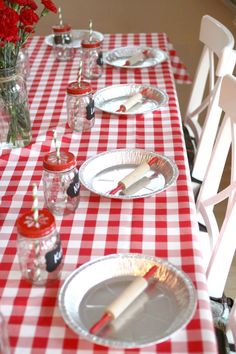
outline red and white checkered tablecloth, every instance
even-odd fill
[[[102,77],[92,83],[95,90],[112,84],[127,83],[150,84],[165,90],[169,96],[169,104],[157,111],[139,116],[119,116],[97,111],[95,124],[92,130],[74,134],[67,125],[66,104],[65,100],[67,83],[76,79],[78,64],[78,56],[71,62],[56,62],[53,57],[52,48],[46,45],[42,37],[33,37],[29,47],[31,66],[31,72],[28,84],[33,137],[32,144],[27,147],[3,153],[0,158],[0,309],[7,320],[11,347],[13,353],[46,353],[113,354],[136,353],[146,354],[163,353],[205,353],[210,354],[217,353],[213,326],[204,272],[197,237],[197,227],[194,202],[192,194],[183,137],[181,131],[181,119],[175,87],[175,77],[188,81],[188,75],[165,34],[120,34],[106,35],[102,49],[106,50],[125,45],[140,44],[160,48],[168,52],[170,59],[152,68],[128,70],[107,66]],[[133,350],[117,350],[93,344],[78,336],[66,326],[58,309],[57,300],[58,289],[70,272],[89,260],[108,254],[129,252],[157,256],[168,260],[188,274],[196,287],[198,302],[196,313],[188,325],[168,340],[160,344]],[[107,150],[122,148],[138,148],[157,151],[173,159],[178,166],[179,176],[176,184],[162,193],[146,199],[124,200],[107,199],[91,193],[82,186],[80,194],[80,202],[75,214],[57,218],[57,227],[61,237],[64,254],[64,264],[61,280],[48,287],[35,287],[22,280],[16,252],[16,219],[22,213],[32,208],[32,183],[39,184],[39,205],[43,208],[42,167],[42,160],[45,153],[53,149],[52,132],[56,127],[63,148],[75,153],[79,165],[90,157]]]

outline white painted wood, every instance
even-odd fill
[[[236,60],[236,53],[233,49],[234,45],[234,39],[232,33],[222,24],[209,15],[202,16],[199,39],[203,45],[203,49],[195,75],[185,118],[184,123],[193,139],[194,139],[196,151],[194,165],[190,175],[196,179],[202,181],[205,175],[207,165],[209,161],[220,121],[221,113],[221,108],[218,104],[219,94],[223,75],[232,74]]]
[[[236,99],[236,78],[231,75],[226,75],[222,81],[219,99],[219,105],[224,113],[224,116],[216,140],[209,163],[207,167],[207,171],[198,196],[196,204],[199,220],[203,219],[207,229],[207,233],[200,232],[199,239],[204,259],[204,264],[206,271],[209,291],[209,295],[215,297],[221,297],[224,291],[231,264],[235,253],[236,245],[236,239],[235,235],[236,225]],[[231,148],[231,174],[229,184],[223,190],[219,191],[220,184],[224,168],[230,148]],[[218,228],[215,206],[227,198],[227,204],[225,216],[222,225]]]

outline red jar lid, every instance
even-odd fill
[[[90,43],[90,41],[86,39],[82,41],[81,44],[82,48],[96,48],[100,47],[101,43],[99,40],[92,40]]]
[[[89,83],[85,81],[81,81],[80,86],[78,86],[78,82],[73,82],[69,83],[68,87],[67,88],[67,93],[70,94],[84,94],[92,92],[92,88],[90,84],[91,83]]]
[[[60,26],[62,25],[58,25],[52,26],[52,28],[54,33],[61,33],[70,32],[71,30],[71,26],[67,24],[63,24],[65,25]]]
[[[57,155],[55,151],[45,155],[43,162],[43,166],[45,170],[56,172],[61,172],[72,169],[72,168],[76,166],[77,163],[75,157],[71,152],[65,151],[60,151],[60,160],[57,159]]]
[[[30,238],[38,238],[46,236],[53,232],[56,227],[55,219],[52,213],[47,209],[39,209],[38,213],[39,215],[37,224],[34,220],[33,214],[34,214],[33,210],[30,211],[25,213],[19,217],[18,216],[17,223],[17,227],[18,233],[25,237]]]

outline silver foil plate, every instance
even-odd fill
[[[143,114],[154,111],[167,104],[168,100],[168,96],[165,91],[161,90],[156,87],[146,85],[130,84],[120,84],[118,85],[111,85],[97,91],[94,95],[94,102],[96,108],[109,113],[121,115]],[[117,112],[120,106],[124,104],[130,97],[138,93],[144,89],[149,89],[148,97],[144,97],[142,101],[138,103],[125,112]]]
[[[175,163],[169,158],[155,152],[138,149],[119,149],[105,152],[90,158],[82,164],[79,170],[79,177],[82,184],[92,192],[108,198],[125,199],[145,198],[161,192],[165,190],[174,184],[178,176],[178,169]],[[108,193],[115,188],[120,180],[126,176],[142,163],[147,162],[154,156],[158,156],[158,164],[153,165],[151,169],[137,182],[132,185],[123,192],[118,193],[114,195]]]
[[[81,46],[81,41],[89,38],[89,30],[79,29],[77,30],[72,30],[72,40],[71,47],[76,48],[82,47]],[[45,43],[50,46],[53,46],[54,40],[54,36],[55,35],[51,34],[45,37]],[[102,33],[95,31],[93,31],[93,37],[101,42],[104,40],[104,37]]]
[[[58,300],[59,306],[63,319],[74,332],[84,337],[91,342],[110,347],[119,348],[135,348],[147,346],[165,341],[182,328],[186,326],[194,314],[197,300],[196,291],[190,278],[183,272],[167,261],[154,257],[137,254],[112,254],[86,263],[77,269],[66,279],[59,292]],[[95,335],[89,332],[92,325],[100,319],[108,305],[112,303],[127,286],[133,281],[136,276],[143,276],[155,263],[159,267],[148,286],[120,316]]]
[[[153,47],[137,46],[125,46],[127,47],[122,47],[114,49],[106,53],[104,53],[104,61],[105,63],[116,67],[120,67],[129,69],[142,68],[150,67],[159,64],[168,59],[168,57],[167,53],[159,49],[151,48]],[[142,51],[147,49],[150,53],[150,57],[149,57],[144,60],[133,65],[125,65],[126,61],[131,57],[137,53]]]

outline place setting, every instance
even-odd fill
[[[178,177],[178,169],[174,161],[166,156],[155,152],[138,149],[118,149],[104,152],[98,155],[91,157],[82,164],[79,170],[79,178],[81,183],[90,191],[104,197],[109,198],[128,200],[133,199],[150,197],[171,187],[176,181]]]
[[[96,108],[105,112],[117,115],[135,115],[148,113],[159,109],[166,105],[168,101],[168,96],[165,91],[156,87],[147,85],[141,85],[132,83],[134,84],[124,84],[114,85],[108,86],[99,90],[95,92],[94,97],[95,106]]]
[[[143,254],[111,254],[88,262],[73,271],[64,282],[59,291],[58,300],[59,309],[65,322],[75,333],[94,343],[113,348],[140,348],[163,342],[187,325],[195,313],[197,301],[196,290],[190,278],[183,272],[168,261]]]
[[[143,68],[148,68],[159,64],[167,60],[168,60],[168,54],[163,50],[150,47],[142,46],[127,46],[125,47],[116,48],[105,53],[104,58],[104,62],[109,65],[120,68],[132,69]]]

